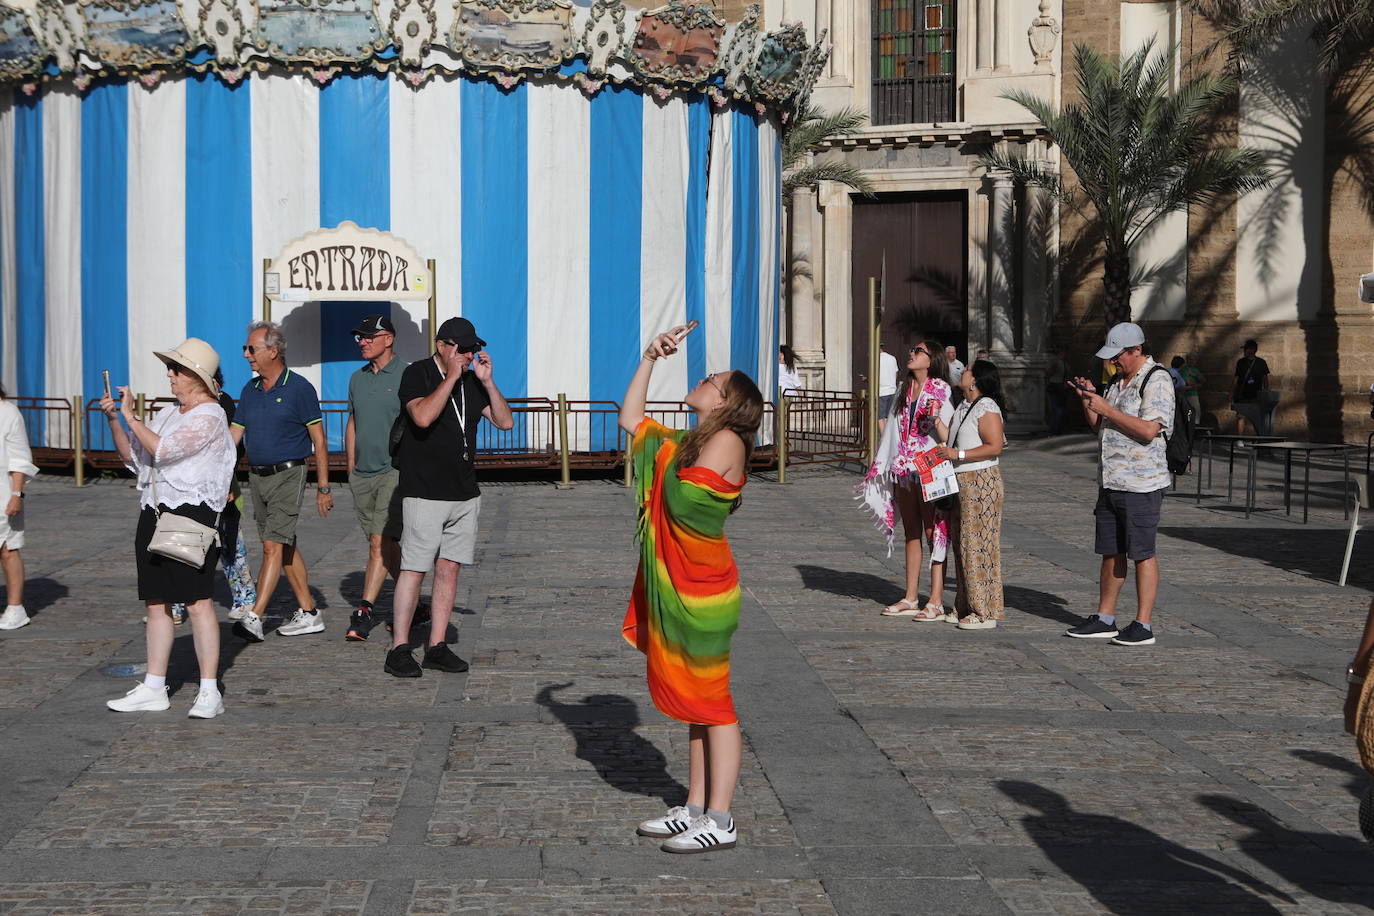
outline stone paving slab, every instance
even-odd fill
[[[684,792],[687,729],[653,710],[639,657],[618,635],[635,561],[630,498],[616,480],[581,480],[571,492],[515,481],[486,486],[478,560],[460,576],[456,638],[473,671],[398,682],[381,672],[386,635],[357,646],[342,639],[364,551],[343,486],[332,519],[302,516],[300,542],[328,628],[323,635],[247,645],[225,634],[221,673],[229,712],[212,723],[184,719],[194,680],[178,688],[169,713],[113,716],[102,705],[131,682],[99,673],[110,664],[142,661],[143,631],[128,543],[137,500],[124,481],[103,480],[83,490],[40,476],[30,494],[30,628],[0,635],[0,764],[16,776],[0,818],[0,913],[641,913],[1361,913],[1374,904],[1374,857],[1355,831],[1355,795],[1365,780],[1339,722],[1340,669],[1356,641],[1373,578],[1358,568],[1351,589],[1335,588],[1332,548],[1345,532],[1338,507],[1321,500],[1308,527],[1266,509],[1248,521],[1213,497],[1194,507],[1190,492],[1167,498],[1159,550],[1164,574],[1155,648],[1136,650],[1066,641],[1061,631],[1095,606],[1091,459],[1015,444],[1003,464],[1008,491],[1003,550],[1008,620],[992,633],[880,618],[878,610],[901,594],[902,567],[852,501],[853,473],[802,468],[785,487],[757,474],[729,528],[745,589],[731,677],[747,744],[735,807],[740,849],[670,858],[632,829]],[[171,680],[195,678],[189,633],[178,631]],[[80,538],[43,520],[81,517]],[[284,586],[271,606],[283,615],[295,606]],[[1119,612],[1128,619],[1135,604],[1129,584]],[[251,521],[244,532],[252,556],[259,552]]]

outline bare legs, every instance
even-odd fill
[[[695,724],[690,726],[689,761],[689,790],[686,803],[721,812],[729,812],[742,761],[742,740],[739,724],[735,724],[711,726]]]
[[[217,679],[220,645],[220,627],[212,599],[207,598],[188,605],[188,609],[199,670],[201,680]],[[146,602],[147,616],[146,637],[147,657],[147,674],[166,678],[174,637],[174,627],[167,603]]]
[[[913,486],[897,486],[895,492],[895,500],[901,517],[905,540],[906,578],[904,600],[913,603],[917,601],[923,556],[923,535],[927,543],[934,543],[935,509],[921,500],[919,489]],[[943,590],[945,579],[945,561],[931,563],[931,580],[929,604],[943,607]]]
[[[314,611],[314,603],[309,591],[307,569],[298,549],[293,545],[288,545],[266,539],[262,544],[263,560],[259,575],[257,600],[251,612],[260,617],[264,616],[281,575],[284,570],[299,607],[308,611]]]
[[[1115,616],[1117,601],[1124,584],[1127,572],[1127,557],[1123,554],[1103,556],[1100,574],[1098,615]],[[1143,624],[1150,624],[1159,583],[1158,557],[1152,557],[1135,563],[1138,607],[1137,619]]]
[[[401,570],[397,576],[393,601],[393,622],[392,645],[393,649],[408,645],[410,627],[418,601],[420,588],[424,573],[420,571]]]
[[[25,571],[21,551],[0,546],[0,565],[3,569],[7,592],[7,605],[19,606],[23,604],[23,593],[25,581]]]
[[[369,553],[364,576],[363,599],[371,604],[376,601],[386,577],[389,573],[394,581],[399,578],[399,563],[400,557],[398,540],[373,533],[368,539]]]
[[[431,621],[429,645],[433,646],[446,641],[446,636],[456,595],[456,587],[461,564],[438,557],[435,562],[431,601]]]

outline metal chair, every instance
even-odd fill
[[[1361,526],[1360,517],[1361,510],[1371,510],[1371,491],[1374,487],[1374,475],[1366,474],[1365,477],[1355,477],[1356,493],[1350,516],[1350,524],[1345,551],[1339,581],[1340,586],[1345,586],[1356,535]]]

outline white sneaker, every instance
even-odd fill
[[[688,829],[691,824],[691,817],[688,809],[684,806],[677,806],[669,809],[663,816],[644,821],[638,827],[636,833],[641,836],[661,838],[672,837]]]
[[[666,840],[660,847],[664,852],[690,854],[732,848],[736,845],[736,832],[733,818],[726,828],[719,827],[709,815],[704,814],[692,819],[688,829]]]
[[[263,618],[253,613],[249,612],[233,625],[233,633],[251,642],[260,642],[264,641],[263,626]]]
[[[107,707],[111,710],[119,712],[150,711],[160,711],[167,710],[170,706],[166,688],[152,688],[147,686],[141,681],[124,696],[107,702]]]
[[[222,696],[218,690],[210,689],[201,689],[188,713],[188,717],[192,718],[207,719],[213,718],[225,712],[222,700]]]
[[[31,619],[23,606],[9,606],[0,616],[0,630],[14,630],[30,624]]]
[[[227,613],[227,619],[236,621],[243,619],[246,614],[250,613],[249,609],[242,607],[234,607]]]
[[[290,636],[307,635],[324,631],[322,615],[318,610],[308,611],[298,608],[291,620],[279,627],[277,631],[280,636]]]

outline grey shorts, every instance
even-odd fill
[[[277,473],[265,476],[250,474],[249,485],[254,517],[261,540],[294,545],[304,489],[307,477],[307,465],[300,465]]]
[[[402,501],[403,529],[401,539],[401,570],[427,572],[433,567],[436,557],[463,564],[474,563],[475,546],[481,499],[479,495],[471,500],[455,501],[430,500],[417,497],[405,497]]]
[[[1104,488],[1099,490],[1099,496],[1094,509],[1096,524],[1096,537],[1095,552],[1104,556],[1126,555],[1130,560],[1139,562],[1156,556],[1156,535],[1165,489],[1144,493],[1110,490]]]
[[[878,414],[880,418],[887,418],[895,395],[879,395]]]
[[[393,469],[374,475],[350,474],[349,483],[359,524],[365,536],[380,535],[399,540],[402,530],[402,516],[400,500],[396,493],[399,477],[399,471]]]

